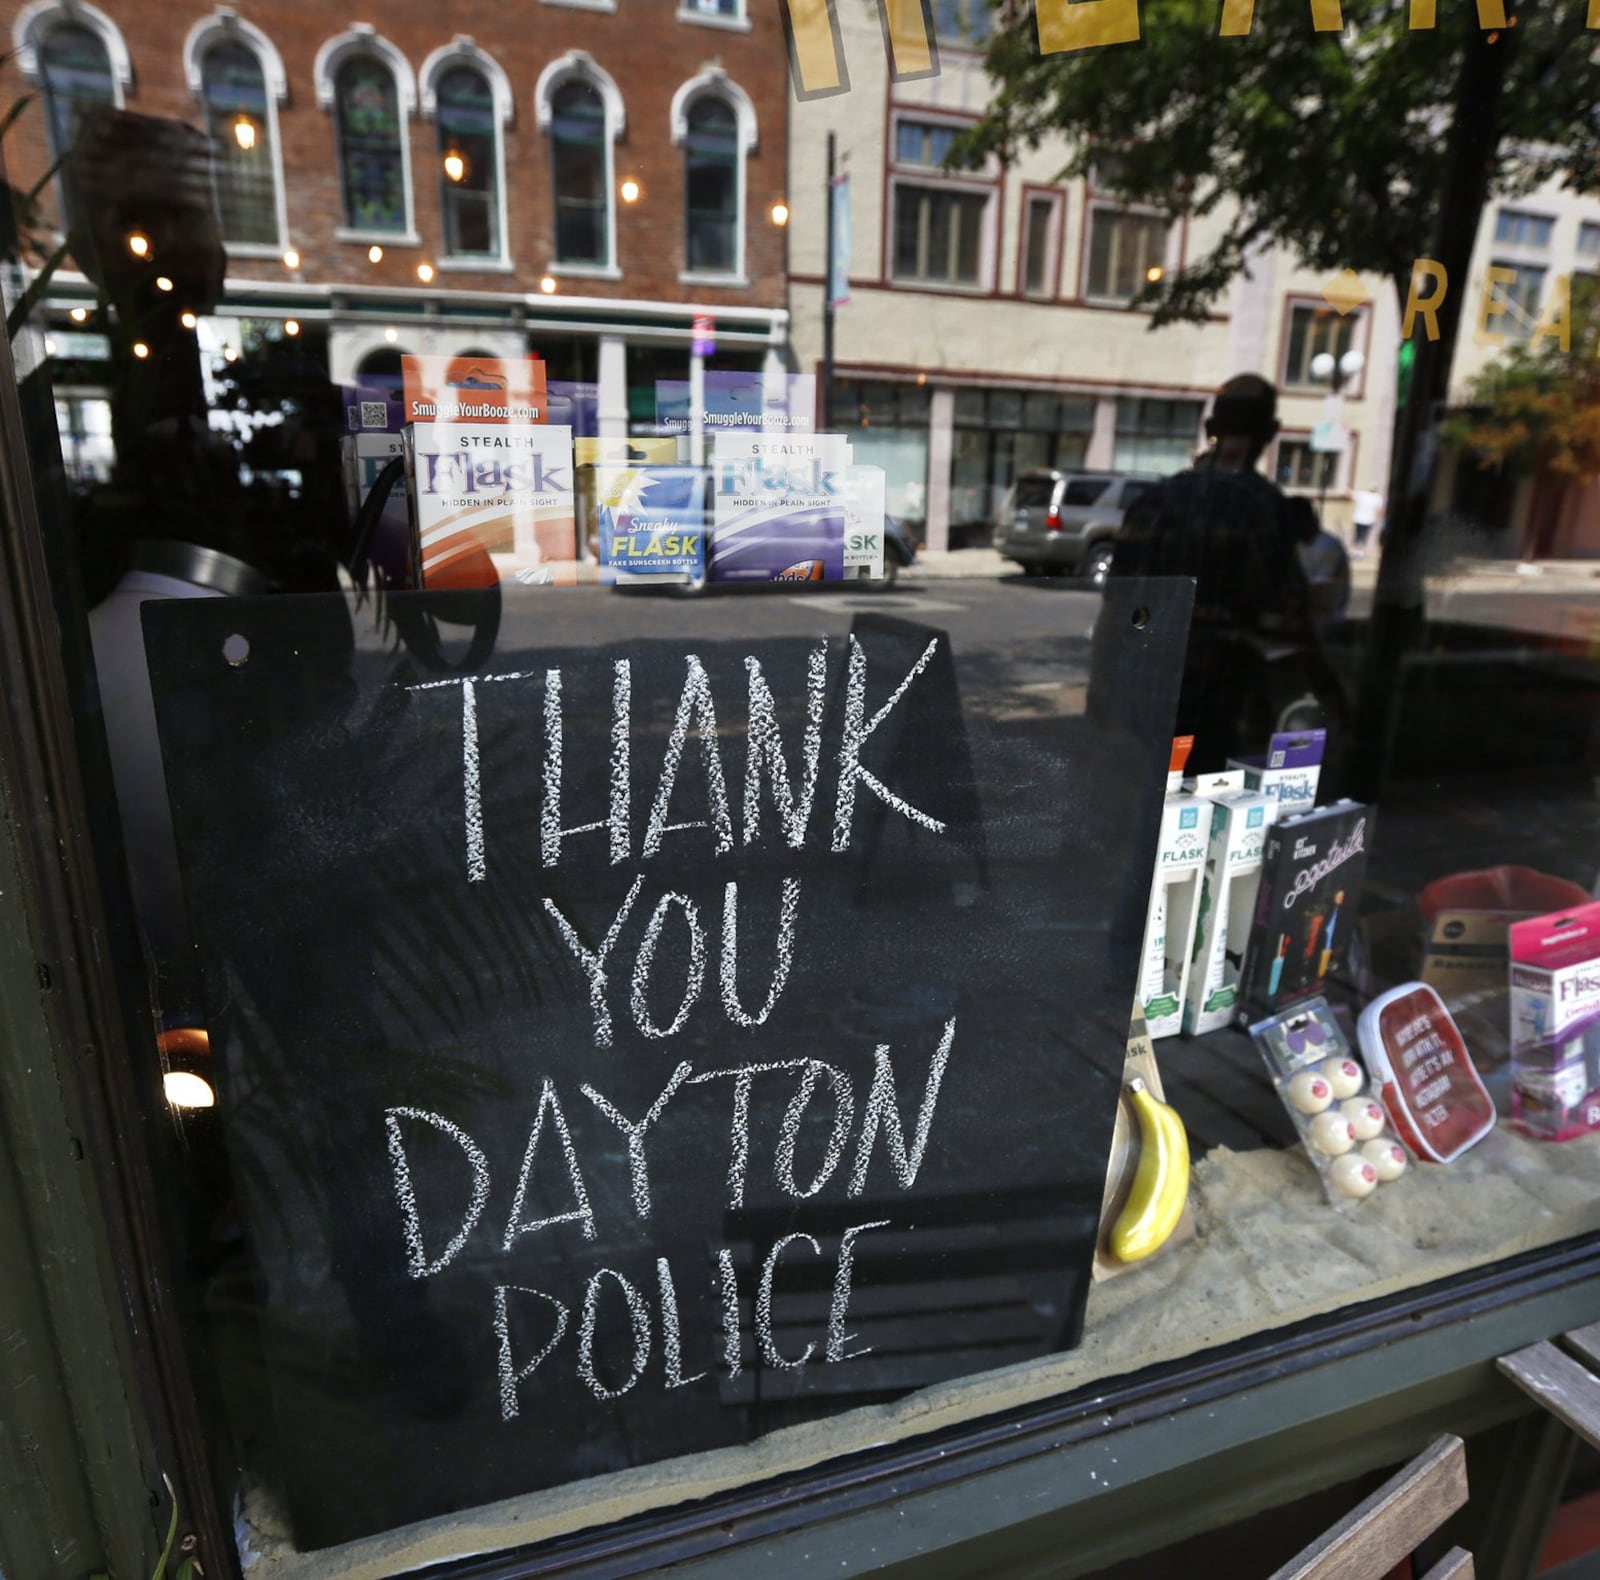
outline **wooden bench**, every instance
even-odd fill
[[[1446,1435],[1405,1466],[1335,1526],[1276,1572],[1270,1580],[1382,1580],[1468,1502],[1465,1446],[1460,1438]],[[1458,1547],[1452,1549],[1419,1580],[1473,1580],[1473,1557]]]
[[[1497,1363],[1501,1372],[1590,1446],[1600,1449],[1600,1323],[1595,1323],[1501,1357]]]

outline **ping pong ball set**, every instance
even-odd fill
[[[1370,1087],[1364,1066],[1355,1058],[1325,999],[1318,997],[1252,1027],[1252,1034],[1267,1064],[1275,1086],[1332,1201],[1342,1203],[1363,1199],[1406,1174],[1410,1156],[1394,1134],[1384,1107]]]

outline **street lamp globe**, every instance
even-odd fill
[[[1336,364],[1334,356],[1328,352],[1322,352],[1313,356],[1309,365],[1309,370],[1312,378],[1320,382],[1329,380],[1333,375]]]
[[[1352,349],[1344,353],[1339,360],[1339,368],[1342,375],[1347,379],[1356,377],[1362,371],[1365,361],[1364,355],[1358,350]]]

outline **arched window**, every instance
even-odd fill
[[[360,358],[355,369],[358,379],[400,380],[402,373],[402,358],[406,353],[399,346],[384,346],[369,351]]]
[[[609,149],[605,107],[599,90],[582,78],[570,78],[554,91],[551,101],[551,131],[555,217],[555,261],[605,266],[611,261]]]
[[[691,273],[737,273],[740,265],[740,152],[737,120],[733,107],[721,97],[704,93],[689,106],[684,144],[686,168],[686,262]]]
[[[490,82],[474,65],[454,64],[441,74],[436,87],[438,143],[446,255],[458,257],[500,256],[497,109]]]
[[[671,139],[685,151],[685,259],[687,273],[741,279],[744,271],[745,161],[758,142],[755,109],[748,95],[719,68],[710,65],[696,77],[680,85],[671,103]]]
[[[116,82],[106,44],[97,32],[80,22],[63,20],[43,31],[37,46],[37,73],[42,87],[53,153],[57,159],[64,159],[75,142],[84,111],[91,105],[117,103]]]
[[[221,234],[226,242],[272,245],[280,243],[276,172],[275,119],[261,60],[249,44],[239,38],[219,37],[205,48],[200,63],[201,93],[212,150]]]
[[[404,235],[409,229],[405,159],[405,122],[395,77],[388,63],[371,54],[350,54],[338,67],[334,81],[334,101],[345,226],[355,231]]]

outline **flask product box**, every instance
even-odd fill
[[[1314,729],[1272,735],[1266,755],[1229,759],[1228,767],[1245,771],[1245,789],[1266,794],[1277,806],[1279,816],[1311,809],[1314,805],[1326,743],[1326,730]]]
[[[1157,1038],[1179,1033],[1199,904],[1200,880],[1208,843],[1210,806],[1206,801],[1180,791],[1167,796],[1163,805],[1160,836],[1142,949],[1138,997],[1150,1037]]]
[[[1241,997],[1234,1016],[1240,1026],[1279,1012],[1298,1000],[1322,992],[1326,983],[1340,975],[1355,927],[1367,854],[1375,822],[1375,809],[1363,803],[1345,801],[1286,818],[1281,811],[1267,833],[1255,914],[1240,980]]]
[[[1240,974],[1252,927],[1267,832],[1275,804],[1261,792],[1240,792],[1218,796],[1212,800],[1209,841],[1203,873],[1196,934],[1183,1008],[1182,1030],[1196,1036],[1231,1023],[1238,999]]]
[[[1600,1129],[1600,902],[1515,923],[1510,928],[1512,1122],[1516,1128],[1539,1139],[1564,1140]]]
[[[1495,1125],[1496,1111],[1455,1023],[1437,992],[1425,983],[1413,981],[1384,993],[1364,1009],[1357,1027],[1363,1056],[1381,1089],[1384,1105],[1401,1139],[1420,1159],[1448,1163],[1481,1140]]]

